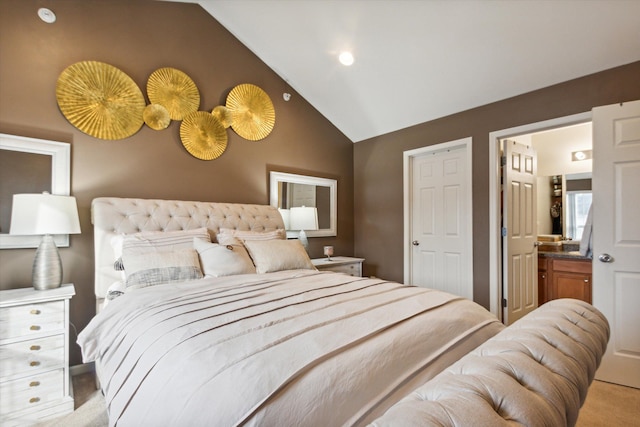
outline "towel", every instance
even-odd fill
[[[593,257],[592,250],[592,205],[591,205],[588,212],[587,217],[581,239],[580,244],[579,250],[581,255],[591,258]]]

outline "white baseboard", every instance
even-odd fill
[[[95,372],[95,369],[94,362],[90,362],[72,366],[70,368],[70,374],[73,376],[88,373]]]

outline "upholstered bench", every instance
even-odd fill
[[[609,337],[609,328],[606,318],[589,303],[571,299],[562,299],[549,302],[502,331],[390,408],[386,413],[371,425],[378,426],[504,426],[508,425],[545,426],[573,426],[606,348]]]

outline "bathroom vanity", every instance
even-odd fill
[[[592,259],[580,255],[579,251],[549,251],[539,250],[538,255],[538,298],[539,306],[553,299],[566,298],[574,298],[590,303],[592,302]]]

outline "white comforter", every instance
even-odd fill
[[[390,406],[416,387],[441,371],[503,328],[493,315],[473,302],[437,291],[401,285],[376,279],[358,278],[336,273],[299,270],[259,275],[246,275],[151,287],[128,293],[113,301],[91,321],[78,337],[85,362],[98,361],[101,385],[108,405],[110,425],[131,426],[174,426],[291,425],[328,426],[365,424],[380,415]]]

